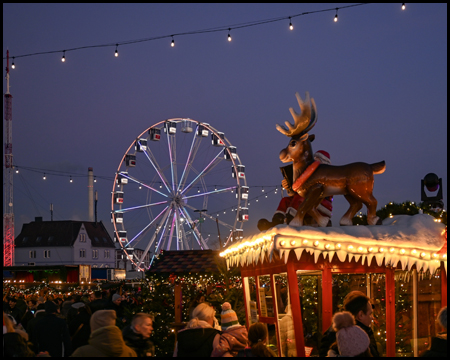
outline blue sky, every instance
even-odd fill
[[[110,221],[112,180],[124,153],[137,136],[154,124],[168,118],[188,118],[207,123],[220,130],[235,147],[244,166],[251,199],[281,182],[279,152],[289,141],[275,129],[275,124],[292,120],[288,107],[299,108],[294,93],[309,91],[317,105],[319,118],[313,132],[316,136],[312,149],[329,151],[333,165],[361,161],[370,163],[386,160],[386,172],[375,177],[374,195],[378,200],[378,208],[389,202],[420,201],[420,180],[431,171],[442,177],[445,201],[447,189],[447,4],[408,4],[404,12],[398,4],[370,4],[339,10],[339,22],[333,22],[335,11],[327,11],[291,18],[295,29],[290,32],[288,16],[344,6],[349,4],[294,4],[3,4],[3,55],[8,48],[17,66],[10,74],[10,90],[13,97],[13,153],[16,166],[63,171],[66,176],[50,176],[43,182],[41,172],[22,169],[14,178],[14,204],[16,235],[23,225],[38,216],[50,221],[49,205],[53,203],[55,220],[87,220],[87,168],[92,167],[99,178],[94,187],[99,193],[98,216],[113,233]],[[244,226],[245,235],[255,234],[257,219],[271,218],[281,197],[272,193],[249,206],[250,219]],[[162,39],[118,46],[119,56],[114,58],[115,45],[66,52],[66,63],[61,63],[62,50],[91,45],[112,44],[160,36],[170,36]],[[232,42],[227,41],[227,31],[173,37],[177,45],[172,48],[170,35],[221,26],[231,27]],[[344,197],[335,197],[332,221],[336,224],[348,208]],[[286,16],[282,21],[233,30],[233,25]],[[58,53],[22,57],[18,56],[61,49]],[[70,183],[68,174],[84,174]],[[211,204],[207,206],[215,212],[222,204]]]

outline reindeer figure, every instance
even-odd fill
[[[327,225],[328,219],[320,214],[316,208],[325,196],[343,195],[351,205],[340,221],[341,226],[352,225],[352,219],[361,208],[363,203],[367,208],[367,219],[369,225],[381,224],[381,220],[376,215],[377,201],[372,194],[374,180],[373,175],[384,173],[386,165],[384,161],[372,164],[357,162],[341,166],[321,164],[313,159],[313,154],[311,143],[314,139],[314,135],[307,134],[314,126],[317,120],[317,111],[314,99],[310,99],[307,91],[305,102],[297,92],[296,96],[302,113],[297,115],[293,108],[289,108],[294,120],[294,126],[286,121],[287,128],[277,124],[276,129],[291,139],[287,147],[280,152],[280,160],[285,163],[293,161],[293,190],[305,199],[299,207],[296,215],[290,223],[291,226],[302,226],[304,217],[308,212],[322,228]]]

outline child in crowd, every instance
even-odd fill
[[[236,356],[239,351],[245,349],[248,341],[248,335],[246,327],[239,324],[238,318],[236,312],[232,308],[230,302],[225,302],[222,306],[221,321],[222,333],[219,340],[219,344],[213,351],[211,355],[212,357],[231,356]]]
[[[266,346],[268,335],[267,325],[258,322],[251,325],[248,331],[248,344],[249,346],[242,350],[240,350],[236,356],[239,357],[277,357],[277,355],[270,349]]]

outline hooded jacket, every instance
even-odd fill
[[[223,331],[220,337],[218,346],[216,346],[211,355],[213,357],[221,357],[227,354],[227,356],[236,356],[239,351],[245,349],[247,345],[248,339],[248,334],[247,330],[245,326],[235,325],[230,327],[225,331]]]
[[[130,325],[128,325],[122,330],[123,338],[127,346],[133,349],[136,353],[138,357],[150,357],[155,356],[155,347],[150,338],[145,338],[140,334],[134,332]]]
[[[204,321],[198,320],[198,326],[194,328],[183,329],[178,334],[178,339],[174,355],[180,357],[210,357],[214,348],[213,344],[216,337],[220,338],[220,331],[212,327]]]
[[[89,341],[89,345],[85,345],[78,348],[71,356],[74,357],[137,357],[136,352],[125,344],[120,330],[117,326],[114,325],[102,327],[92,332]]]

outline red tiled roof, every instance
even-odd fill
[[[218,263],[226,269],[226,263],[224,259],[219,256],[220,251],[206,250],[185,250],[183,251],[165,251],[160,255],[158,259],[155,259],[149,271],[157,273],[184,273],[188,272],[195,273],[193,272],[202,273],[220,273],[218,266]]]

